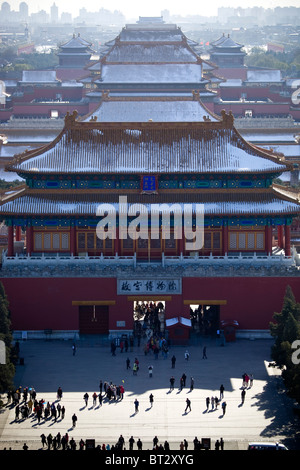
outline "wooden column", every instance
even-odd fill
[[[120,231],[119,227],[116,227],[116,238],[117,239],[113,240],[114,246],[114,254],[116,257],[116,254],[121,255],[121,244],[120,235]]]
[[[70,229],[70,253],[74,255],[75,256],[77,255],[77,251],[76,236],[76,227],[74,223],[72,223]]]
[[[267,255],[272,254],[272,225],[268,223],[265,227],[265,244]]]
[[[15,230],[15,240],[19,242],[20,240],[21,242],[21,227],[19,226],[17,226]]]
[[[224,222],[224,224],[222,228],[222,255],[225,256],[225,254],[228,254],[228,226],[227,222]]]
[[[286,224],[285,227],[285,255],[287,256],[291,256],[291,225]]]
[[[31,255],[33,251],[34,246],[33,245],[33,227],[31,226],[27,226],[26,231],[26,249],[27,255]]]
[[[10,256],[14,256],[14,226],[12,221],[9,226],[8,224],[8,238],[7,255]]]
[[[282,225],[278,225],[277,229],[278,237],[278,247],[282,249],[284,247],[283,234],[283,227]]]
[[[181,254],[181,252],[184,256],[185,248],[185,238],[184,227],[182,227],[181,238],[178,239],[179,252],[178,255],[179,257]]]

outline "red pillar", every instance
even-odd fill
[[[278,247],[282,249],[284,245],[283,238],[283,227],[282,225],[278,225],[277,229],[278,235]]]
[[[179,251],[178,256],[180,256],[182,252],[183,256],[184,255],[185,249],[185,238],[184,227],[182,227],[181,234],[181,236],[178,241],[179,243]]]
[[[33,250],[33,227],[31,226],[27,226],[26,231],[26,251],[28,255],[31,255]]]
[[[118,256],[122,255],[122,242],[121,238],[122,234],[122,227],[116,227],[116,238],[117,239],[113,240],[114,246],[114,255],[118,254]]]
[[[291,225],[286,224],[285,227],[285,255],[287,256],[291,256]]]
[[[223,225],[222,230],[222,253],[224,257],[226,253],[227,255],[228,253],[228,227],[227,223]]]
[[[265,243],[267,255],[272,254],[272,226],[268,224],[268,225],[265,226]]]
[[[19,242],[20,240],[21,242],[21,227],[19,226],[17,226],[15,230],[15,240]]]
[[[8,227],[8,240],[7,255],[10,256],[14,256],[14,230],[13,221]]]
[[[75,225],[71,225],[70,230],[70,253],[74,255],[75,256],[77,255],[76,242],[76,227]]]

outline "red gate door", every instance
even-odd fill
[[[109,334],[109,306],[105,305],[96,306],[90,305],[85,305],[83,306],[79,306],[79,332],[82,334]]]

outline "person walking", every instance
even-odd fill
[[[210,402],[210,398],[208,396],[206,399],[206,409],[208,410]]]
[[[84,397],[85,404],[87,407],[88,403],[89,394],[87,392],[85,393],[83,399]]]
[[[138,413],[139,409],[139,402],[136,398],[134,402],[135,408],[135,413]]]
[[[135,441],[132,435],[129,440],[129,450],[131,451],[133,450],[133,446]]]
[[[138,450],[142,450],[142,445],[143,447],[142,440],[141,442],[140,437],[137,442],[137,444]]]
[[[189,353],[187,349],[185,352],[185,360],[188,361],[189,359],[190,354]]]
[[[203,349],[203,354],[202,359],[207,359],[206,350],[207,349],[205,345]]]
[[[253,374],[250,374],[249,377],[250,383],[249,387],[252,388],[253,384],[253,380],[254,380]]]
[[[225,401],[223,401],[222,403],[223,417],[225,415],[226,411],[226,409],[227,405]]]
[[[103,398],[102,393],[99,393],[98,400],[99,398],[99,407],[103,406],[102,405]]]
[[[47,444],[47,440],[45,435],[44,433],[40,436],[41,438],[41,440],[43,448],[45,447],[43,446]]]
[[[57,405],[57,417],[60,418],[61,412],[61,406],[59,402]]]
[[[189,398],[186,399],[186,404],[185,413],[187,413],[188,408],[191,412],[191,400],[190,402]]]
[[[149,367],[148,365],[149,378],[152,378],[153,372],[153,367],[151,364]]]
[[[191,377],[190,390],[191,392],[194,388],[194,379],[195,378]]]
[[[59,387],[57,391],[57,399],[60,400],[62,399],[63,393],[63,392],[61,387]]]
[[[152,393],[151,393],[149,397],[150,404],[151,408],[152,408],[154,401],[154,397]]]
[[[173,355],[171,359],[172,368],[175,368],[176,361],[176,357]]]
[[[215,400],[214,396],[212,396],[211,399],[211,409],[214,410]]]
[[[72,417],[72,424],[73,428],[75,428],[77,421],[77,417],[75,413],[74,413]]]
[[[220,389],[220,399],[221,401],[224,397],[224,392],[225,388],[224,388],[223,384],[221,384]]]
[[[97,400],[97,394],[95,391],[93,394],[93,406],[96,406]]]
[[[65,413],[65,408],[66,407],[62,406],[61,411],[61,419],[64,419]]]
[[[173,375],[170,379],[170,391],[175,389],[174,388],[175,379]]]

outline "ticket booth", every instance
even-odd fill
[[[239,326],[238,322],[235,320],[222,320],[220,323],[222,331],[223,329],[224,337],[226,342],[234,342],[236,339],[236,331]]]
[[[191,324],[191,320],[183,317],[174,317],[166,320],[166,329],[168,333],[168,338],[172,345],[183,345],[188,343],[190,338],[190,333],[192,325]]]

